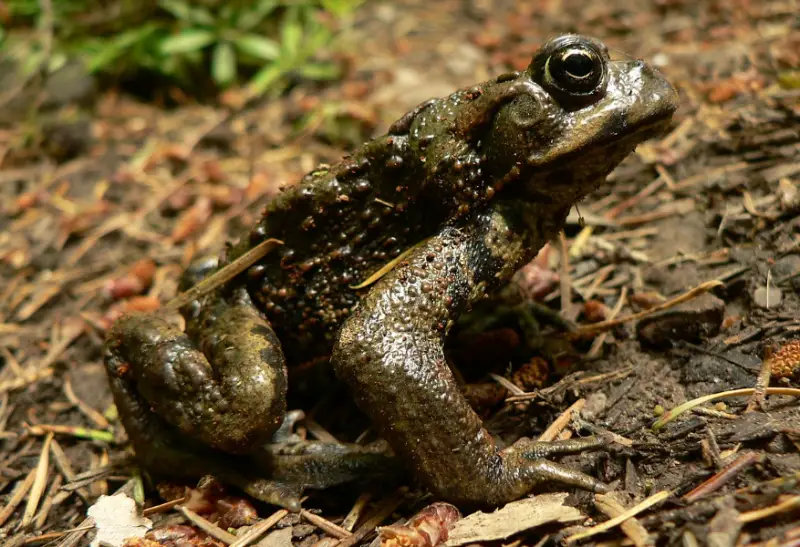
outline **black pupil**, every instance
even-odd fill
[[[581,53],[570,53],[562,59],[564,70],[571,75],[578,78],[584,78],[592,73],[594,64],[591,58],[587,54]]]

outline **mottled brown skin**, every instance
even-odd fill
[[[382,445],[274,444],[286,410],[286,365],[329,354],[337,374],[350,385],[356,401],[405,466],[439,497],[463,505],[494,506],[519,498],[541,481],[553,480],[601,492],[606,487],[590,477],[542,459],[549,454],[575,451],[598,445],[593,439],[546,445],[522,440],[501,452],[462,395],[444,359],[443,342],[450,325],[476,301],[499,289],[563,227],[569,209],[604,180],[605,176],[641,142],[665,126],[677,106],[676,92],[659,74],[640,61],[610,62],[604,45],[590,38],[566,35],[544,45],[525,72],[507,75],[423,104],[393,124],[388,134],[369,142],[339,164],[315,170],[268,205],[261,221],[221,258],[224,265],[269,237],[285,244],[210,297],[186,306],[186,333],[171,325],[164,316],[132,315],[119,319],[108,335],[106,362],[120,416],[143,464],[152,470],[194,476],[212,472],[265,500],[296,509],[302,486],[323,487],[391,467],[398,461]],[[411,249],[387,274],[365,288],[355,288],[392,259]],[[214,265],[204,264],[187,273],[188,284],[207,273]]]

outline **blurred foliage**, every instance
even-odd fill
[[[215,90],[246,84],[249,92],[258,95],[268,91],[280,92],[294,79],[328,80],[338,76],[338,65],[319,54],[332,48],[340,26],[364,0],[41,0],[0,0],[0,44],[5,52],[22,62],[23,71],[55,70],[70,58],[81,59],[90,72],[124,79],[152,72],[191,94],[210,87]]]

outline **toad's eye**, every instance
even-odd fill
[[[574,95],[592,94],[603,80],[605,66],[600,54],[591,47],[583,45],[569,45],[556,51],[548,57],[545,66],[545,79],[547,84],[551,85],[563,93]]]

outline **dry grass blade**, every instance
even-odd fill
[[[754,510],[740,514],[739,517],[740,522],[745,523],[749,523],[783,513],[793,511],[800,508],[800,496],[790,496],[779,503],[769,507]]]
[[[375,283],[392,270],[399,263],[410,255],[415,250],[425,244],[426,240],[425,240],[404,250],[399,255],[388,262],[362,282],[358,284],[350,286],[351,289],[356,290],[365,288]]]
[[[676,407],[667,412],[658,420],[653,424],[652,429],[658,430],[681,414],[693,408],[702,404],[716,399],[723,398],[734,397],[744,395],[751,395],[756,390],[752,388],[744,388],[742,389],[734,390],[708,395],[691,400]],[[769,395],[785,395],[789,396],[800,397],[800,389],[794,388],[768,388],[764,391]]]
[[[340,539],[350,538],[353,535],[351,531],[346,530],[327,520],[304,509],[301,508],[300,515],[311,523],[315,525],[330,535]]]
[[[750,466],[760,462],[764,459],[762,454],[754,452],[751,452],[741,455],[719,472],[694,489],[682,497],[687,503],[692,503],[705,496],[718,490],[734,477],[740,472]]]
[[[40,370],[33,373],[26,374],[25,377],[18,378],[2,382],[0,382],[0,393],[6,393],[6,392],[19,390],[27,386],[35,383],[39,381],[53,376],[54,372],[52,368],[45,368],[47,369]]]
[[[62,475],[57,474],[51,483],[50,487],[40,510],[35,519],[33,529],[38,530],[42,529],[46,521],[50,511],[53,506],[58,504],[69,496],[69,493],[61,492],[59,497],[59,490],[63,481]]]
[[[272,514],[270,517],[259,522],[251,527],[245,534],[238,538],[229,547],[246,547],[258,539],[287,515],[289,514],[288,510],[282,509]]]
[[[603,332],[593,341],[589,351],[586,353],[586,359],[595,359],[600,354],[608,334],[608,332]],[[628,287],[623,287],[616,304],[609,314],[608,321],[613,321],[619,314],[627,301]]]
[[[203,280],[166,304],[167,309],[177,310],[192,301],[212,292],[217,288],[226,283],[257,262],[279,245],[283,245],[282,241],[275,239],[267,239],[256,246],[229,264]]]
[[[238,539],[234,535],[222,529],[193,511],[182,505],[177,506],[177,510],[182,514],[193,524],[212,537],[228,545],[232,544]]]
[[[24,545],[37,544],[44,544],[63,537],[70,534],[80,533],[84,533],[93,529],[95,525],[84,525],[76,528],[33,536],[25,539],[23,543]]]
[[[32,522],[46,486],[49,467],[49,462],[50,446],[54,435],[51,431],[45,438],[42,448],[34,479],[20,526],[23,529],[27,529]]]
[[[586,399],[582,398],[574,403],[567,409],[542,433],[538,439],[538,441],[545,441],[550,442],[556,439],[563,429],[567,427],[572,419],[573,415],[578,413],[582,410],[586,403]]]
[[[77,397],[72,387],[72,383],[69,377],[67,376],[64,381],[64,392],[67,399],[79,409],[90,421],[94,422],[95,426],[101,429],[107,429],[111,426],[108,421],[104,416]]]
[[[34,435],[43,435],[50,432],[72,436],[78,438],[82,438],[100,441],[110,443],[114,443],[114,436],[112,432],[85,428],[81,427],[55,424],[42,424],[29,427],[29,432]]]
[[[644,311],[628,315],[621,318],[588,325],[579,326],[573,336],[579,337],[610,329],[628,322],[638,320],[664,310],[669,309],[689,300],[697,297],[713,289],[725,285],[721,281],[715,280],[705,282],[690,290],[676,297],[656,306]]]
[[[95,527],[95,523],[94,518],[88,517],[77,527],[63,533],[64,534],[62,540],[58,543],[57,547],[72,547],[76,546],[87,532],[93,530]]]
[[[142,516],[147,517],[151,515],[156,514],[164,513],[170,510],[176,506],[184,503],[189,500],[186,496],[179,498],[175,499],[150,507],[143,509]]]
[[[663,176],[659,176],[641,190],[635,195],[616,206],[607,212],[605,215],[609,220],[615,220],[621,213],[635,205],[661,188],[667,180]]]
[[[590,528],[582,532],[577,533],[567,537],[565,541],[568,543],[573,543],[580,540],[586,539],[609,530],[668,498],[672,492],[664,490],[657,493],[619,515],[607,521]]]
[[[490,377],[495,381],[502,386],[513,396],[520,396],[525,395],[525,391],[515,384],[508,379],[504,377],[494,373],[490,373]]]
[[[62,355],[67,348],[85,332],[85,323],[79,319],[72,318],[64,321],[60,326],[60,332],[52,337],[50,348],[47,353],[39,362],[29,366],[23,372],[23,377],[0,383],[0,393],[22,388],[41,379],[52,376],[53,372],[51,367]],[[4,351],[4,357],[12,356],[8,363],[15,363],[16,361],[10,352]]]
[[[348,531],[352,532],[352,531],[367,505],[372,498],[372,493],[368,491],[360,494],[353,506],[344,519],[342,524],[342,528]]]
[[[726,165],[697,174],[682,180],[675,183],[672,189],[674,191],[679,191],[687,189],[700,183],[725,175],[748,168],[750,163],[743,161]]]
[[[33,484],[36,473],[36,469],[30,471],[24,480],[18,483],[8,500],[6,506],[0,509],[0,527],[4,524],[13,513],[17,507],[22,501],[27,494]]]
[[[390,497],[384,500],[367,519],[349,538],[343,539],[338,543],[336,547],[352,547],[361,541],[395,511],[403,502],[405,498],[405,489],[401,488]]]
[[[652,541],[647,531],[638,520],[632,517],[621,523],[620,527],[627,537],[638,547],[643,547],[652,543]],[[600,495],[595,496],[595,506],[608,517],[613,518],[617,517],[625,513],[626,509],[612,494]]]
[[[612,264],[603,267],[593,274],[594,278],[592,281],[591,276],[587,276],[585,279],[589,278],[592,282],[590,286],[584,291],[580,292],[584,301],[589,301],[596,293],[600,287],[611,273],[615,270],[615,266]],[[576,282],[573,286],[577,286]]]
[[[66,482],[69,483],[76,480],[76,475],[69,460],[57,440],[53,439],[51,443],[51,452],[56,466]],[[74,490],[87,506],[88,505],[89,497],[88,491],[84,488],[79,488]]]

